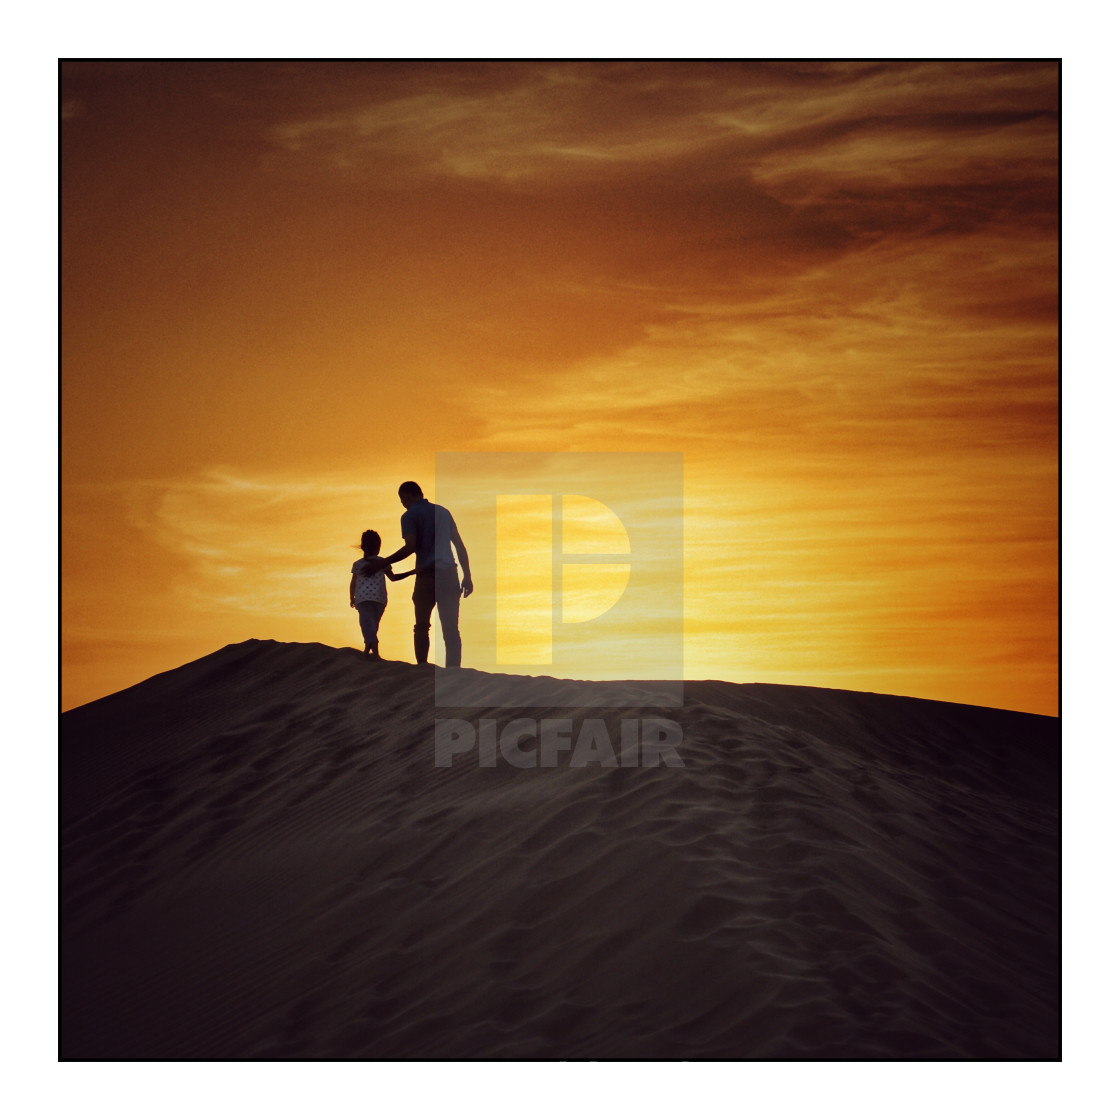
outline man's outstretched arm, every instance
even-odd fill
[[[390,556],[373,558],[368,562],[374,565],[373,572],[382,570],[390,565],[415,553],[416,549],[416,539],[414,534],[408,534],[404,536],[405,544]]]

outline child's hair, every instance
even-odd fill
[[[377,554],[381,546],[381,540],[380,535],[375,531],[371,530],[367,530],[362,533],[360,546],[363,552]]]

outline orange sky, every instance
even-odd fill
[[[431,486],[437,451],[679,451],[685,458],[685,676],[898,693],[1052,714],[1057,711],[1058,409],[1058,68],[1056,63],[96,63],[62,66],[62,347],[63,707],[72,707],[249,636],[355,646],[361,638],[345,599],[353,543],[371,526],[397,547],[400,480]],[[410,653],[408,584],[393,585],[381,637],[388,657]]]

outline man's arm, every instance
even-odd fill
[[[367,560],[367,564],[372,565],[367,571],[371,574],[384,570],[394,563],[411,555],[416,552],[416,538],[413,533],[404,535],[405,545],[389,556],[385,557],[378,556]]]
[[[388,566],[393,563],[406,558],[416,552],[416,535],[407,533],[404,537],[405,544],[395,552],[389,556],[384,558],[384,566]]]
[[[473,591],[473,583],[470,572],[469,559],[465,545],[453,521],[452,520],[451,531],[451,540],[454,545],[461,565],[463,569],[463,576],[462,585],[464,598],[469,596]]]

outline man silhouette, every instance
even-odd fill
[[[446,666],[450,668],[461,666],[461,639],[458,626],[460,596],[467,597],[473,592],[468,553],[452,516],[447,509],[427,501],[417,483],[406,480],[397,490],[405,512],[401,518],[401,531],[405,544],[392,555],[368,561],[378,570],[415,553],[417,570],[413,595],[415,611],[414,646],[417,664],[427,664],[432,612],[437,607],[446,650]],[[463,571],[461,586],[452,550],[453,544]]]

